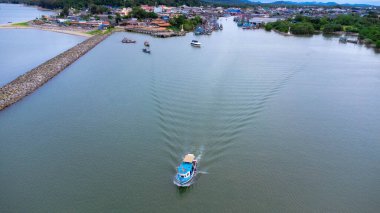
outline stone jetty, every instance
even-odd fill
[[[24,74],[20,76],[0,89],[0,110],[5,108],[20,100],[24,97],[30,94],[40,87],[52,78],[58,74],[90,50],[109,36],[110,34],[104,35],[97,35],[92,37],[88,39],[68,50],[49,60],[35,68]]]

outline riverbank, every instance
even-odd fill
[[[355,36],[360,44],[360,40],[364,43],[369,44],[375,48],[380,49],[380,40],[379,36],[377,36],[380,32],[379,26],[380,22],[376,13],[363,16],[354,15],[350,14],[344,15],[340,15],[334,18],[328,19],[326,17],[318,18],[312,18],[305,16],[299,15],[292,19],[282,20],[265,24],[265,29],[268,31],[275,30],[283,32],[289,32],[295,35],[311,35],[322,32],[327,35],[330,34],[334,35]]]
[[[103,35],[97,35],[92,37],[70,49],[49,60],[35,68],[24,74],[20,76],[11,82],[0,88],[0,110],[1,110],[15,103],[36,90],[44,84],[49,80],[58,74],[98,44],[108,37],[111,33]]]

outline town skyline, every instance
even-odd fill
[[[378,0],[363,0],[365,1],[357,0],[322,0],[318,1],[298,0],[292,0],[288,2],[295,2],[299,3],[308,2],[320,2],[324,3],[333,2],[340,4],[367,4],[376,6],[380,6],[380,1]],[[266,3],[270,3],[275,2],[277,1],[269,0],[261,0],[258,2]],[[258,1],[252,0],[249,1],[253,2],[257,2]]]

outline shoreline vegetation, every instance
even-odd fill
[[[341,15],[335,18],[329,18],[325,17],[319,18],[312,18],[304,16],[299,15],[292,19],[280,20],[275,22],[267,23],[265,26],[265,30],[269,31],[273,30],[280,33],[284,35],[310,35],[322,33],[328,35],[328,34],[335,35],[350,35],[354,36],[357,35],[359,42],[370,46],[379,49],[380,47],[380,20],[377,16],[377,14],[371,14],[362,17],[355,15]]]

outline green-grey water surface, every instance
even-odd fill
[[[211,36],[197,37],[204,46],[195,49],[188,44],[195,36],[160,39],[138,34],[122,33],[114,34],[34,93],[6,110],[0,112],[0,212],[311,212],[378,212],[380,208],[380,96],[380,58],[373,50],[351,44],[339,44],[338,39],[319,36],[308,38],[283,36],[263,31],[244,31],[237,28],[231,20],[222,19],[225,30]],[[201,156],[199,168],[202,172],[188,190],[179,190],[172,182],[176,166],[188,151]],[[150,40],[152,55],[144,54],[141,50],[145,40]],[[136,44],[124,45],[120,42],[126,36],[137,40]]]
[[[87,39],[82,37],[65,34],[39,30],[35,29],[0,29],[0,87],[10,82],[26,72],[36,67],[42,63]]]
[[[33,20],[37,18],[40,18],[42,15],[47,16],[53,15],[57,14],[53,11],[47,10],[41,10],[36,7],[32,7],[21,4],[16,4],[0,3],[0,24],[4,24],[22,22]]]

